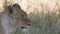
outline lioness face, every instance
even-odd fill
[[[28,29],[30,25],[30,21],[26,13],[26,12],[23,11],[18,4],[14,4],[13,7],[13,15],[12,13],[13,19],[15,19],[17,25],[22,28],[23,31],[29,30]]]

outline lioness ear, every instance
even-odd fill
[[[13,12],[13,10],[12,6],[8,6],[7,9],[9,10],[9,14],[10,16]]]
[[[19,9],[21,9],[20,5],[16,3],[12,5],[14,6],[12,7],[15,7]]]

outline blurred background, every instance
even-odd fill
[[[32,26],[29,30],[28,32],[22,32],[20,28],[18,31],[17,31],[12,34],[60,34],[60,0],[0,0],[0,11],[1,13],[4,9],[5,8],[9,5],[14,5],[12,4],[17,3],[21,6],[22,10],[24,10],[28,15],[28,16],[31,20]],[[0,34],[2,32],[1,28],[2,28],[0,24]]]

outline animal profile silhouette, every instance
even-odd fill
[[[24,31],[28,30],[30,25],[30,20],[27,15],[26,12],[23,11],[20,6],[16,3],[11,6],[8,6],[4,11],[0,13],[0,21],[3,28],[5,32],[4,34],[10,34],[15,31],[16,31],[16,29],[20,28]],[[26,30],[26,28],[27,28],[27,29]]]

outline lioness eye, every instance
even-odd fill
[[[24,15],[20,15],[23,17],[24,17]]]

